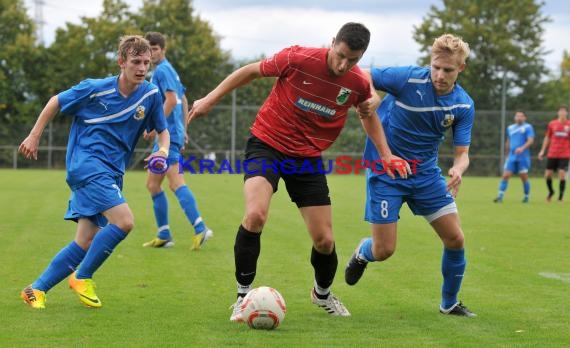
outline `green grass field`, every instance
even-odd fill
[[[100,310],[85,309],[64,281],[49,292],[46,311],[31,310],[18,297],[20,290],[34,280],[58,251],[73,238],[75,225],[62,219],[69,195],[64,171],[0,170],[0,209],[0,347],[74,347],[78,346],[133,347],[358,347],[561,347],[570,345],[570,246],[570,204],[544,203],[545,187],[542,179],[533,179],[531,204],[520,204],[522,189],[519,180],[512,180],[504,204],[492,204],[499,179],[466,177],[458,200],[466,241],[468,266],[460,298],[479,316],[474,319],[442,316],[438,312],[441,282],[440,265],[441,243],[423,218],[411,216],[406,206],[402,209],[397,253],[387,262],[370,265],[363,278],[355,287],[346,286],[343,279],[344,266],[357,242],[369,233],[369,226],[363,221],[364,181],[363,176],[331,176],[329,180],[333,202],[333,224],[339,257],[339,268],[333,289],[353,314],[348,318],[331,317],[310,303],[309,293],[313,277],[309,259],[311,244],[297,209],[289,200],[283,184],[272,202],[269,219],[262,238],[262,249],[255,286],[268,285],[277,288],[286,299],[288,313],[282,326],[273,331],[250,330],[246,325],[229,323],[230,307],[235,297],[233,242],[243,212],[242,177],[238,175],[188,175],[187,180],[197,197],[203,217],[216,235],[200,252],[189,252],[191,231],[172,193],[168,191],[171,223],[177,246],[166,250],[141,248],[142,243],[153,237],[155,230],[150,198],[145,189],[145,172],[129,172],[125,179],[125,195],[135,215],[136,227],[96,274],[97,292],[104,305]]]

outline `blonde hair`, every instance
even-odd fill
[[[139,35],[127,35],[121,37],[120,40],[118,50],[118,56],[126,61],[128,55],[137,56],[147,52],[151,52],[151,48],[149,43],[146,39]]]
[[[431,53],[432,57],[442,55],[457,56],[459,59],[461,64],[464,64],[470,53],[470,49],[468,44],[459,37],[451,34],[444,34],[439,37],[435,39],[433,44]]]

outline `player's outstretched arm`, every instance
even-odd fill
[[[27,137],[23,141],[20,145],[18,151],[28,159],[32,158],[37,160],[37,153],[41,136],[46,126],[56,115],[59,111],[59,104],[57,96],[52,96],[40,114],[34,126]]]
[[[448,174],[450,178],[447,184],[447,190],[451,193],[453,197],[457,196],[462,180],[462,175],[467,169],[469,165],[469,146],[456,146],[454,153],[454,161],[453,166],[449,169]]]
[[[247,65],[236,70],[228,76],[213,90],[207,95],[205,97],[195,101],[188,115],[187,123],[191,122],[195,117],[199,117],[205,115],[210,112],[213,107],[226,95],[233,90],[249,83],[254,79],[262,77],[260,69],[261,62],[256,62]]]

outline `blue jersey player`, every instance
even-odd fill
[[[94,290],[93,274],[134,227],[134,218],[122,192],[122,178],[135,146],[143,131],[157,130],[159,149],[150,156],[168,156],[170,139],[162,108],[162,100],[158,88],[145,80],[151,61],[150,43],[140,36],[125,36],[120,40],[118,52],[118,64],[121,71],[119,75],[101,79],[87,79],[75,86],[52,97],[44,108],[29,135],[20,145],[19,150],[25,157],[37,159],[38,146],[42,132],[59,111],[72,117],[66,157],[67,182],[71,192],[65,219],[77,222],[76,237],[56,255],[43,273],[29,286],[22,290],[21,298],[33,308],[40,309],[45,308],[46,293],[54,286],[69,276],[69,285],[78,295],[82,303],[95,309],[103,305]]]
[[[195,197],[185,182],[183,173],[179,172],[179,165],[180,151],[185,144],[186,128],[186,114],[183,109],[185,104],[187,109],[187,101],[184,93],[185,91],[177,73],[165,56],[166,52],[166,39],[160,32],[148,32],[145,37],[151,45],[152,55],[151,59],[155,67],[152,77],[151,82],[159,87],[164,101],[163,106],[164,113],[167,120],[171,143],[168,159],[169,165],[166,171],[149,168],[147,180],[147,188],[150,192],[153,203],[153,208],[158,231],[157,237],[142,245],[148,247],[171,247],[174,243],[172,238],[168,221],[168,202],[165,193],[162,189],[161,184],[166,176],[168,179],[170,188],[174,193],[187,218],[194,229],[194,235],[192,239],[192,250],[198,250],[204,242],[213,236],[213,232],[206,226],[198,210]],[[154,133],[150,132],[144,136],[150,139],[154,138]],[[153,153],[158,149],[158,144],[154,145]]]
[[[474,116],[474,104],[472,99],[456,81],[458,76],[466,67],[465,62],[470,50],[468,44],[454,35],[446,34],[434,40],[431,53],[431,63],[429,67],[393,67],[372,69],[371,76],[375,88],[388,93],[378,109],[378,115],[382,122],[389,147],[394,155],[401,157],[412,163],[412,175],[407,179],[399,178],[391,179],[381,167],[367,168],[367,193],[365,218],[372,226],[372,238],[363,238],[350,259],[345,270],[345,280],[350,286],[357,283],[369,262],[386,260],[395,252],[399,212],[403,203],[407,203],[414,214],[423,216],[431,225],[444,244],[442,263],[443,282],[442,299],[439,309],[441,313],[471,317],[475,315],[457,300],[466,265],[464,253],[464,236],[460,226],[457,208],[454,199],[460,187],[462,176],[469,164],[468,153]],[[452,130],[454,150],[454,162],[448,173],[450,180],[446,183],[438,164],[438,148],[447,130]],[[368,139],[363,157],[371,162],[381,158]]]
[[[524,196],[522,202],[529,203],[530,183],[528,179],[528,174],[531,164],[531,156],[529,148],[534,142],[535,134],[532,125],[526,122],[526,114],[522,111],[516,111],[514,118],[515,123],[509,126],[506,131],[507,139],[505,143],[505,150],[507,157],[504,166],[502,178],[499,187],[498,195],[493,201],[500,204],[503,200],[505,192],[508,186],[508,181],[513,174],[518,174],[522,180]]]

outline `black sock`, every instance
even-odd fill
[[[247,286],[251,285],[253,283],[256,273],[257,260],[260,253],[260,238],[261,232],[257,233],[251,232],[247,230],[240,224],[236,237],[234,247],[235,269],[235,276],[237,281],[240,285]]]
[[[560,180],[559,185],[559,200],[562,201],[563,199],[566,184],[566,180]]]
[[[335,247],[334,246],[331,254],[320,254],[313,246],[311,253],[311,263],[314,269],[315,279],[318,286],[325,289],[330,287],[334,279],[338,264],[338,260]],[[317,297],[321,297],[325,298],[328,296],[325,296],[317,294]]]
[[[547,178],[546,181],[547,187],[549,191],[549,196],[551,196],[555,193],[554,192],[552,185],[552,178]]]

